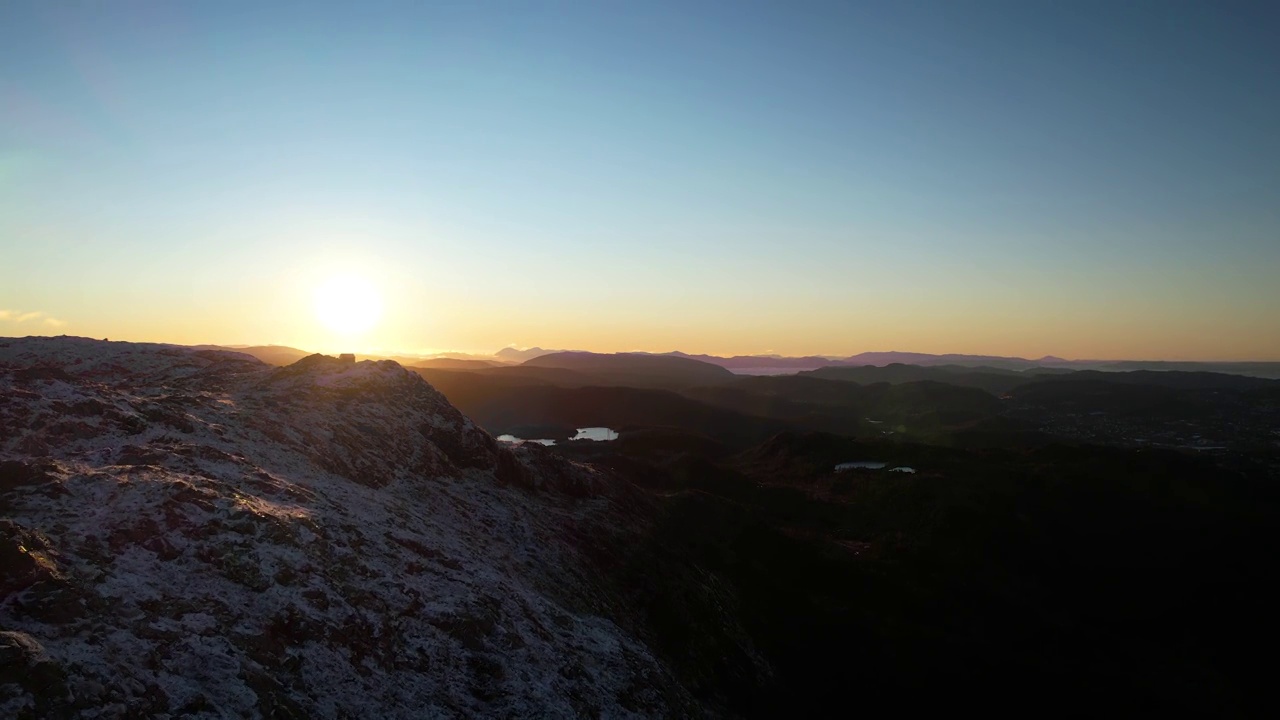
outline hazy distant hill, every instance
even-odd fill
[[[1068,374],[1037,377],[1045,382],[1082,382],[1086,381],[1115,384],[1155,386],[1184,390],[1247,390],[1280,387],[1280,380],[1217,372],[1170,370],[1097,371],[1093,370],[1084,370]]]
[[[806,356],[796,357],[776,355],[759,355],[724,357],[709,355],[693,355],[675,351],[666,354],[671,356],[691,358],[741,372],[761,369],[806,371],[829,367],[860,366],[884,366],[894,364],[907,364],[919,366],[953,365],[968,367],[982,366],[1010,370],[1022,370],[1042,366],[1057,366],[1070,365],[1074,362],[1050,356],[1038,360],[1010,357],[953,354],[938,355],[906,352],[867,352],[844,358],[817,356]]]
[[[417,361],[410,364],[413,367],[452,369],[475,370],[493,367],[497,364],[491,362],[482,360],[446,358],[443,357]]]
[[[1179,371],[1221,373],[1273,379],[1280,379],[1280,362],[1179,362],[1157,361],[1118,361],[1098,364],[1097,369],[1112,371],[1134,371],[1138,370],[1157,371]]]
[[[418,357],[417,360],[431,360],[442,359],[465,360],[478,360],[488,362],[502,363],[507,361],[500,360],[492,355],[448,351],[426,354]]]
[[[535,347],[522,350],[512,347],[508,347],[500,350],[494,354],[495,358],[501,361],[511,363],[519,363],[545,355],[562,352],[562,350],[547,350],[539,347]]]
[[[839,364],[860,366],[865,365],[883,366],[893,364],[909,364],[921,366],[951,365],[966,366],[983,366],[1002,369],[1023,370],[1044,365],[1058,365],[1071,362],[1051,356],[1037,360],[1014,357],[988,356],[956,354],[935,355],[931,354],[892,351],[890,352],[866,352],[846,358]]]
[[[692,359],[713,364],[732,370],[779,369],[809,370],[830,365],[840,361],[818,356],[789,357],[776,355],[743,355],[724,357],[702,354],[688,354],[678,351],[663,354],[671,356]]]
[[[807,371],[821,368],[853,366],[883,366],[895,364],[906,364],[920,366],[951,365],[969,367],[986,367],[1009,370],[1022,370],[1040,367],[1072,366],[1076,362],[1050,356],[1036,360],[1012,357],[986,356],[954,354],[937,355],[905,352],[867,352],[845,358],[814,356],[795,357],[776,355],[759,355],[723,357],[703,354],[695,355],[674,351],[665,355],[694,359],[713,364],[745,374],[760,370],[787,371]]]
[[[272,345],[239,347],[235,346],[201,345],[193,348],[199,350],[227,350],[246,354],[254,357],[265,363],[278,366],[291,364],[302,358],[312,354],[307,351],[285,346]]]
[[[672,351],[663,355],[692,359],[720,366],[741,374],[781,374],[830,368],[905,365],[923,368],[946,366],[994,371],[1004,371],[1048,373],[1079,370],[1130,371],[1137,370],[1207,372],[1280,379],[1280,362],[1203,362],[1072,360],[1051,356],[1034,359],[1015,357],[954,354],[935,354],[894,351],[884,352],[866,352],[844,358],[813,356],[794,357],[775,355],[758,355],[725,357]]]
[[[520,367],[557,368],[612,378],[616,384],[628,384],[644,387],[675,387],[716,384],[733,381],[735,377],[731,371],[717,365],[681,357],[632,353],[603,354],[580,352],[562,352],[538,357],[525,362]]]

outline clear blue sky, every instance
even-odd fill
[[[324,345],[330,340],[311,312],[308,289],[336,271],[358,274],[381,288],[383,315],[360,342],[377,348],[489,350],[509,344],[580,348],[837,354],[889,349],[1087,357],[1280,358],[1280,3],[1184,2],[426,2],[396,3],[117,2],[51,3],[11,0],[0,5],[0,335],[59,332],[126,339]]]

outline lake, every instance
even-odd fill
[[[606,427],[588,427],[584,428],[576,428],[576,434],[568,440],[612,441],[618,439],[618,432]],[[528,439],[520,438],[510,434],[504,434],[496,437],[499,442],[514,444],[520,444],[530,442],[548,446],[556,445],[555,439]]]
[[[888,466],[888,463],[876,461],[854,461],[837,464],[835,467],[836,472],[854,469],[865,469],[878,470],[883,469]],[[914,468],[906,466],[898,466],[890,469],[890,472],[917,473]]]
[[[577,434],[570,440],[612,441],[618,439],[618,433],[610,428],[602,427],[588,427],[586,428],[577,428]]]
[[[835,466],[835,471],[840,471],[852,469],[871,469],[876,470],[883,469],[888,463],[873,461],[855,461],[840,463]]]
[[[515,444],[522,444],[526,442],[531,442],[547,446],[551,446],[555,444],[555,439],[522,439],[509,434],[502,434],[495,438],[500,442]]]

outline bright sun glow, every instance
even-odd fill
[[[365,333],[376,324],[382,314],[382,300],[378,288],[366,279],[355,275],[344,274],[329,277],[315,289],[315,311],[318,319],[327,329],[344,336],[355,336]]]

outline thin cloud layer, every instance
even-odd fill
[[[51,316],[41,311],[27,311],[0,309],[0,321],[19,324],[35,321],[43,321],[43,324],[52,328],[58,328],[67,325],[66,321]]]

